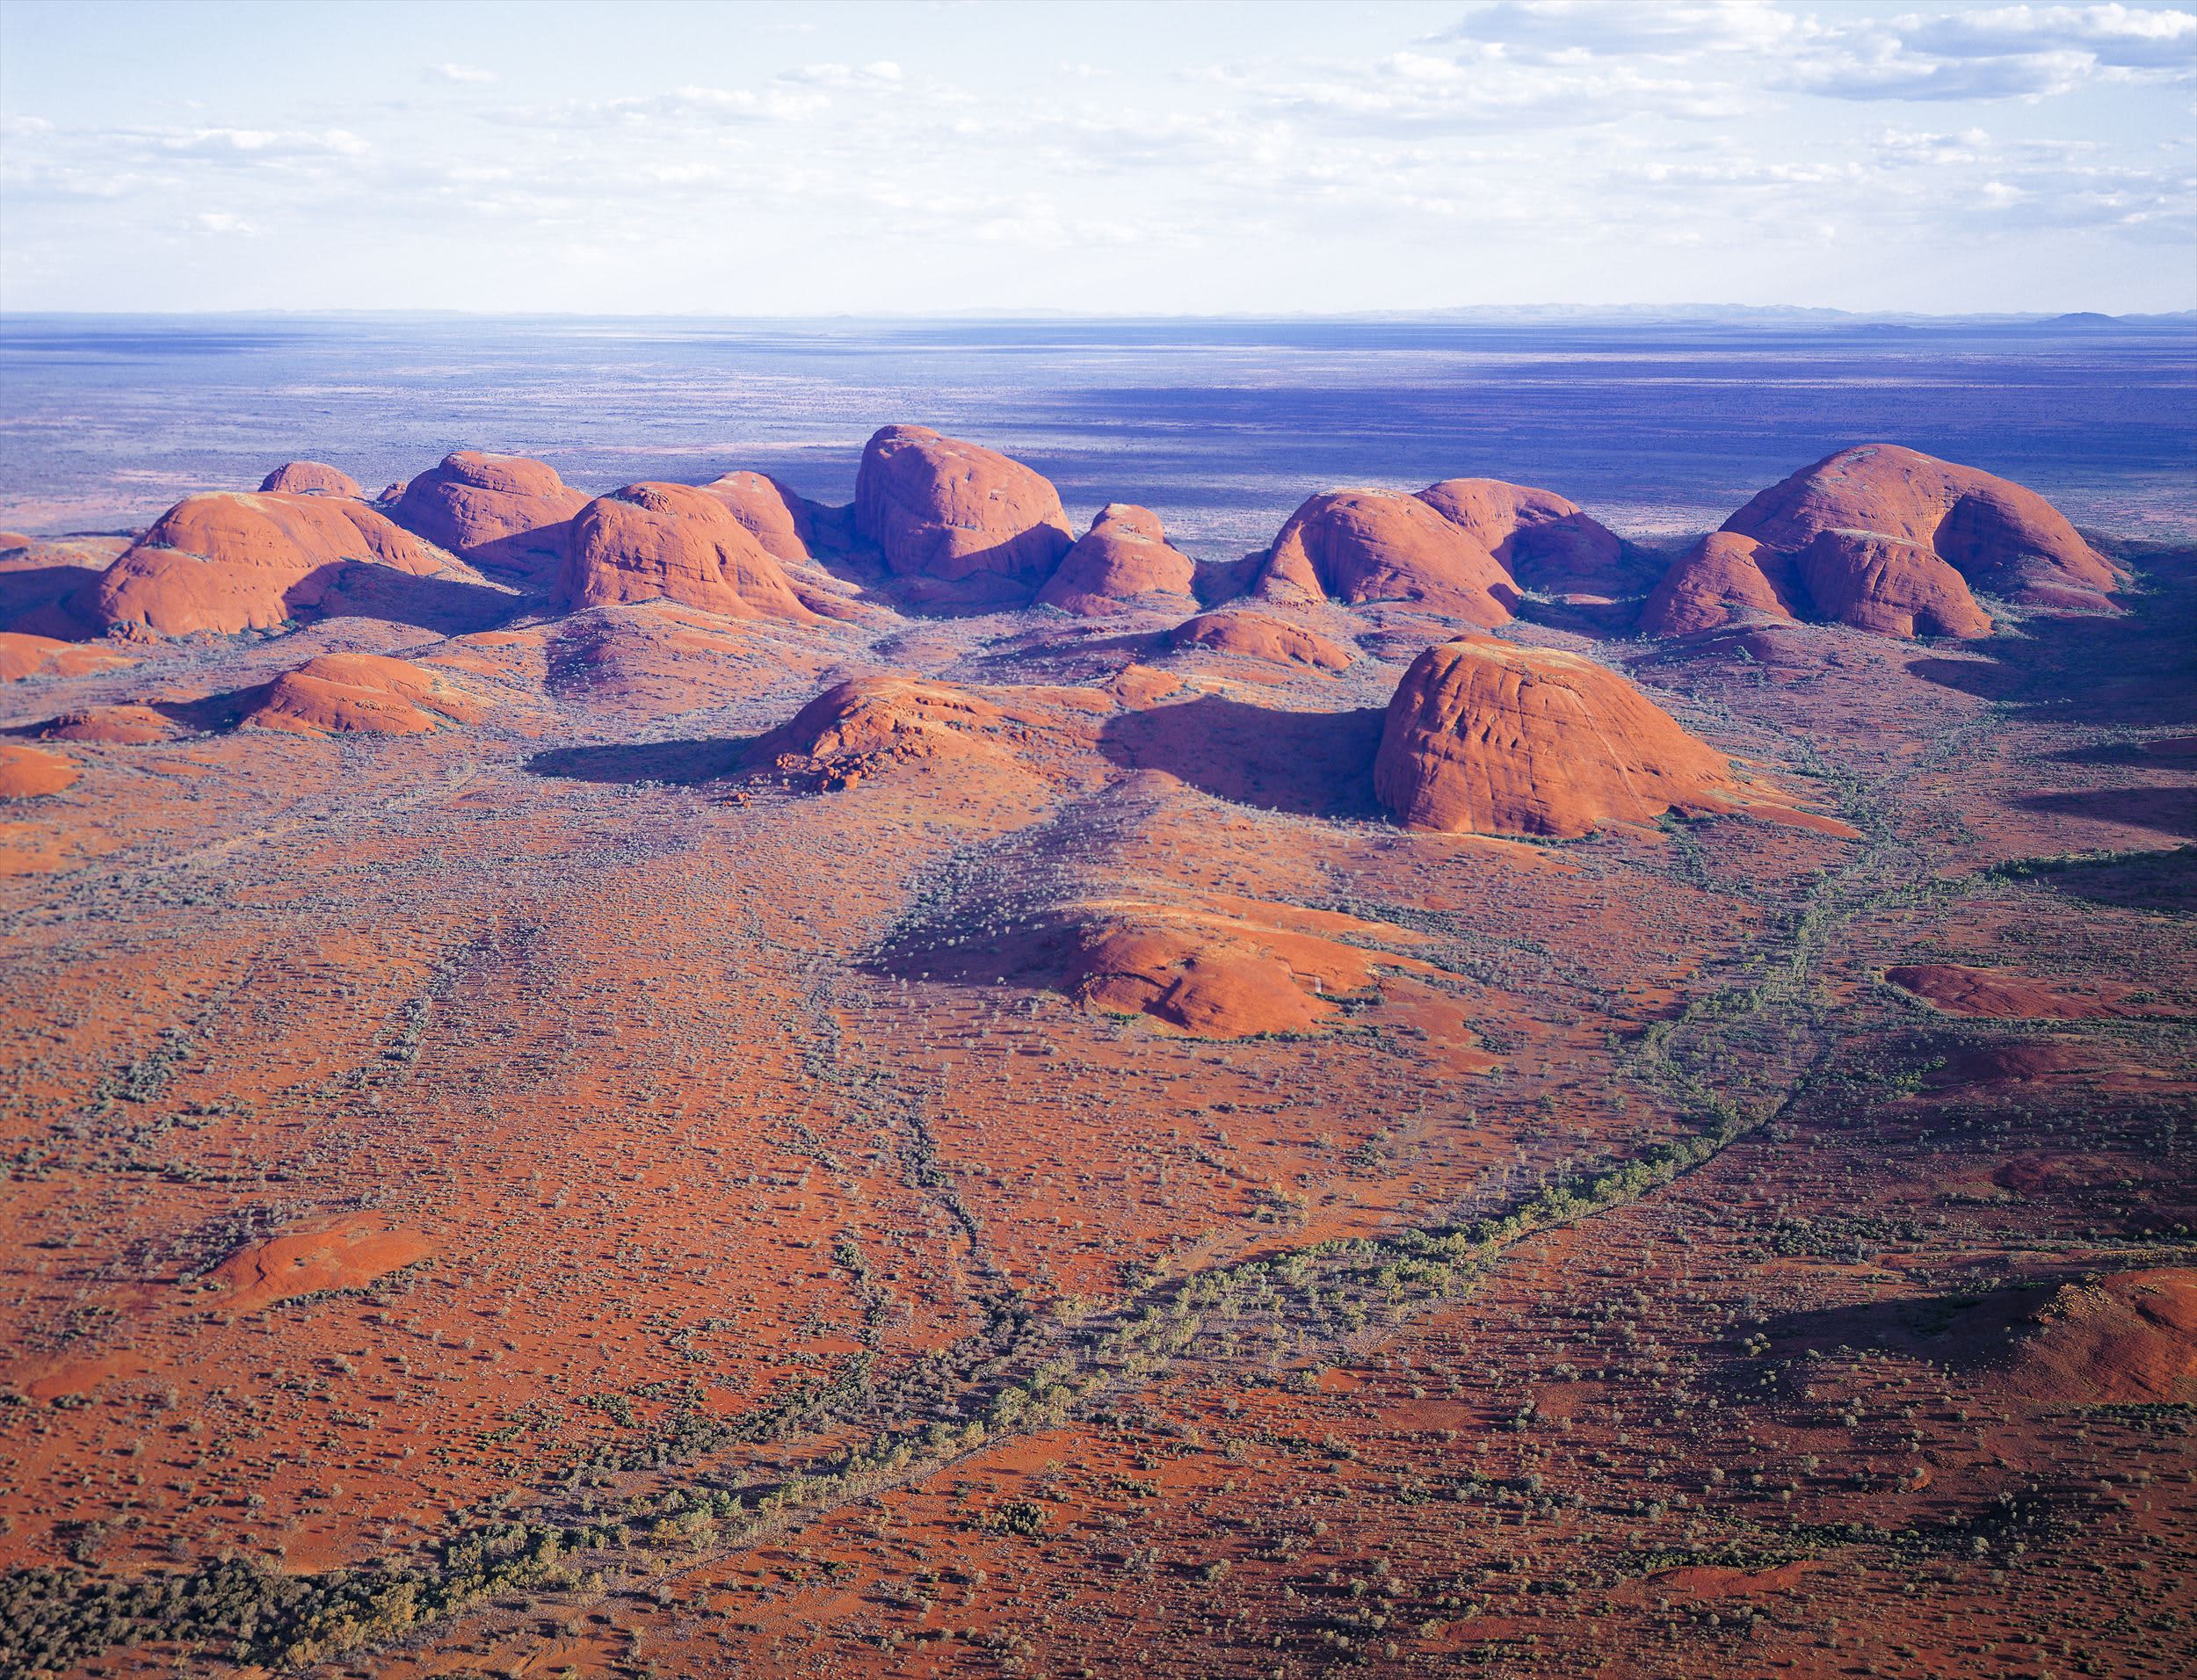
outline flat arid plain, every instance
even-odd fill
[[[901,373],[859,388],[782,366],[705,414],[707,348],[612,402],[613,345],[565,386],[344,391],[356,349],[273,332],[251,355],[326,358],[218,424],[217,373],[141,378],[124,329],[18,331],[0,545],[0,894],[6,918],[0,1178],[0,1668],[12,1674],[453,1676],[2161,1675],[2197,1660],[2197,513],[2190,507],[2186,329],[2129,350],[2082,322],[2054,338],[1664,343],[1260,337],[1175,347],[1062,329],[970,330],[949,348],[983,373],[926,402],[939,343],[857,346]]]

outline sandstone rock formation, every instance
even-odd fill
[[[12,682],[36,676],[71,677],[130,665],[135,662],[128,655],[109,649],[39,635],[0,631],[0,682]]]
[[[1040,601],[1082,616],[1099,616],[1120,611],[1122,602],[1153,594],[1189,597],[1195,573],[1194,561],[1167,544],[1161,521],[1149,510],[1129,503],[1110,503],[1098,512],[1086,534],[1076,542],[1037,597]]]
[[[62,714],[40,732],[42,738],[101,744],[142,745],[173,739],[182,731],[168,716],[145,705],[127,704],[91,707]]]
[[[139,626],[171,636],[202,632],[222,634],[279,626],[320,601],[351,562],[373,563],[419,576],[473,577],[468,569],[362,503],[319,495],[214,493],[189,497],[171,509],[105,570],[93,591],[90,612],[98,627]]]
[[[916,605],[953,607],[1020,606],[1052,575],[1073,540],[1056,490],[1042,475],[1002,454],[916,425],[883,427],[868,440],[858,474],[854,508],[857,531],[880,546],[891,572],[904,580],[910,597]]]
[[[1177,648],[1199,648],[1276,663],[1302,664],[1323,670],[1340,671],[1352,663],[1352,652],[1340,644],[1272,616],[1248,610],[1232,610],[1200,615],[1178,625],[1170,634],[1171,644]]]
[[[403,735],[425,734],[445,725],[476,721],[486,710],[442,674],[397,658],[364,654],[323,654],[277,678],[242,721],[256,728],[301,734],[366,733]]]
[[[63,755],[12,743],[0,743],[0,800],[34,798],[59,793],[74,785],[82,775],[78,764]]]
[[[584,493],[565,485],[552,467],[530,458],[462,450],[448,455],[433,469],[413,477],[392,496],[385,492],[384,511],[399,524],[470,561],[539,582],[555,577],[564,559],[568,523],[590,499]]]
[[[1462,478],[1442,481],[1418,494],[1491,554],[1521,587],[1548,591],[1616,593],[1637,586],[1619,538],[1570,501],[1552,492],[1492,479]]]
[[[2049,1405],[2187,1404],[2197,1400],[2197,1268],[2158,1267],[2109,1273],[2063,1285],[2014,1325],[2012,1351],[2000,1374],[2000,1385],[2015,1398]]]
[[[1827,619],[1887,635],[1980,637],[1994,628],[1970,590],[1976,587],[2025,605],[2103,609],[2121,578],[2110,562],[2095,554],[2062,516],[2036,494],[1993,475],[1891,445],[1867,445],[1839,452],[1760,493],[1676,565],[1650,596],[1640,625],[1650,634],[1675,634],[1718,626],[1749,613]]]
[[[1268,554],[1258,583],[1259,594],[1287,598],[1293,594],[1354,605],[1380,601],[1403,602],[1487,628],[1507,622],[1519,597],[1512,576],[1489,550],[1428,502],[1400,492],[1369,489],[1320,493],[1308,499],[1288,519]]]
[[[267,475],[259,488],[261,493],[317,494],[357,498],[364,495],[359,485],[347,474],[324,463],[297,460],[280,466]]]
[[[782,567],[723,502],[707,489],[679,484],[643,482],[589,502],[571,521],[569,551],[558,586],[559,603],[570,609],[662,599],[737,619],[769,618],[796,622],[813,622],[816,617],[801,602]]]
[[[1390,704],[1374,767],[1374,791],[1384,806],[1408,826],[1444,831],[1575,837],[1614,822],[1646,822],[1669,810],[1723,808],[1733,785],[1724,757],[1688,734],[1625,678],[1577,655],[1468,636],[1427,650],[1410,666]]]
[[[725,474],[700,489],[724,504],[735,519],[745,528],[766,554],[783,562],[796,563],[810,560],[816,539],[815,508],[774,477],[743,469]]]

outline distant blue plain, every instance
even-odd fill
[[[464,445],[540,455],[590,491],[650,477],[701,481],[738,466],[766,469],[822,501],[848,501],[862,439],[879,424],[917,421],[1010,451],[1052,476],[1078,523],[1110,499],[1152,505],[1193,551],[1218,559],[1261,545],[1304,494],[1340,484],[1419,485],[1457,474],[1511,478],[1568,494],[1628,533],[1657,538],[1713,526],[1758,488],[1845,444],[1891,440],[1993,471],[2038,489],[2085,526],[2123,535],[2197,535],[2197,342],[2186,329],[2085,332],[2008,326],[1633,326],[1271,322],[735,322],[605,319],[11,316],[0,320],[0,518],[54,500],[103,513],[105,525],[141,525],[189,489],[253,488],[268,467],[295,456],[330,460],[375,491]]]

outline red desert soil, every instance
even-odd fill
[[[567,523],[589,500],[587,494],[565,485],[552,467],[531,458],[461,450],[446,456],[437,467],[410,480],[382,503],[383,511],[398,524],[472,562],[540,582],[555,578],[564,560]]]
[[[64,755],[11,743],[0,743],[0,799],[14,800],[36,798],[58,793],[76,784],[82,773],[78,764]]]
[[[308,734],[368,733],[398,735],[424,734],[451,724],[477,722],[486,709],[444,675],[399,659],[369,654],[323,655],[274,679],[262,699],[244,714],[244,722],[264,729]]]
[[[772,618],[801,624],[816,617],[801,601],[779,561],[719,496],[704,489],[670,483],[636,483],[588,503],[572,520],[568,556],[558,584],[559,601],[567,610],[662,599],[734,619]]]
[[[319,601],[339,583],[345,566],[361,561],[422,577],[470,578],[471,570],[404,531],[366,505],[319,495],[219,493],[188,497],[168,511],[100,576],[91,608],[96,623],[107,629],[139,627],[172,637],[197,633],[227,634],[281,626]]]
[[[1309,498],[1285,525],[1268,554],[1258,590],[1265,597],[1334,600],[1349,605],[1381,601],[1405,602],[1486,628],[1509,622],[1519,597],[1513,579],[1490,551],[1425,499],[1402,493],[1376,489],[1325,492]]]
[[[1725,757],[1690,735],[1624,677],[1577,655],[1468,636],[1428,650],[1413,662],[1389,706],[1374,769],[1374,790],[1384,806],[1409,826],[1450,832],[1577,837],[1613,822],[1644,822],[1667,812],[1730,808],[1737,787]]]
[[[2111,1001],[2068,996],[2052,987],[2016,974],[1945,964],[1897,966],[1884,972],[1888,981],[1918,996],[1944,1013],[1956,1016],[2079,1020],[2109,1017],[2120,1013]]]
[[[1103,616],[1120,611],[1122,603],[1153,594],[1189,597],[1195,574],[1194,561],[1168,545],[1161,521],[1146,508],[1127,503],[1109,503],[1096,515],[1090,529],[1068,552],[1055,574],[1039,592],[1038,601],[1083,616]]]
[[[1025,607],[1069,534],[1005,458],[933,440],[932,537],[1031,551],[943,586],[940,613],[835,509],[743,473],[700,487],[820,616],[734,618],[663,597],[562,610],[549,568],[504,588],[367,567],[270,633],[165,640],[0,688],[11,754],[60,734],[82,774],[60,798],[9,801],[0,850],[0,1669],[132,1680],[170,1675],[723,1676],[1505,1675],[2186,1674],[2197,1611],[2197,1451],[2190,1350],[2197,990],[2186,759],[2144,749],[2186,735],[2197,555],[2131,544],[2124,612],[2023,606],[2019,634],[1924,649],[1838,622],[1740,622],[1667,645],[1608,639],[1526,539],[1572,516],[1491,484],[1421,511],[1513,587],[1514,621],[1455,648],[1456,617],[1407,598],[1236,599],[1254,563],[1200,556],[1200,599],[1155,593],[1103,619]],[[1375,794],[1390,705],[1429,713],[1407,768],[1531,821],[1597,825],[1556,845],[1399,824]],[[1921,955],[2115,1013],[1937,1017],[1884,981]],[[22,549],[55,613],[115,551]],[[538,566],[602,483],[520,519]],[[1780,820],[1646,823],[1679,791]],[[634,576],[687,549],[651,530]],[[350,497],[269,495],[342,518]]]
[[[1680,634],[1720,626],[1745,612],[1827,619],[1890,636],[1989,637],[1994,626],[1970,593],[1973,586],[2026,605],[2104,610],[2121,579],[2115,565],[2096,554],[2060,513],[2034,492],[1986,473],[1891,445],[1865,445],[1841,451],[1761,492],[1671,568],[1649,597],[1640,625],[1649,634]]]
[[[1043,476],[1004,454],[915,425],[881,427],[866,444],[856,482],[854,511],[859,534],[880,546],[891,572],[906,581],[911,600],[922,604],[962,607],[1021,605],[1050,577],[1073,541],[1057,492]]]
[[[336,467],[316,461],[299,460],[288,462],[269,473],[259,486],[260,493],[318,494],[359,499],[364,493],[356,481]]]

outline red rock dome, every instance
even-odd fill
[[[1072,541],[1056,489],[1039,474],[1003,454],[917,426],[888,426],[874,434],[865,450],[856,483],[855,519],[859,533],[879,545],[893,574],[907,581],[909,596],[918,605],[967,607],[1019,606],[1053,574]]]
[[[1292,594],[1356,605],[1378,601],[1402,601],[1488,628],[1508,621],[1519,596],[1511,576],[1487,548],[1424,499],[1400,492],[1370,489],[1321,493],[1308,499],[1287,521],[1270,551],[1258,584],[1260,594],[1286,597]]]
[[[809,560],[816,539],[815,512],[812,505],[775,478],[760,473],[743,470],[727,473],[701,489],[724,504],[736,520],[746,528],[765,552],[779,561],[797,563]]]
[[[1149,510],[1132,504],[1111,503],[1096,516],[1088,532],[1075,543],[1037,597],[1040,601],[1083,616],[1098,616],[1120,611],[1121,602],[1153,593],[1188,597],[1195,574],[1194,561],[1167,544],[1161,521]]]
[[[569,520],[589,501],[586,495],[564,484],[553,467],[530,458],[463,450],[446,456],[437,467],[411,479],[384,503],[384,511],[397,523],[471,561],[540,581],[556,576],[563,561]]]
[[[25,746],[0,743],[0,800],[40,797],[63,791],[78,781],[82,771],[75,761],[63,755]]]
[[[476,721],[485,711],[445,675],[401,659],[365,654],[323,654],[277,677],[243,721],[257,728],[301,734],[424,734],[447,724]]]
[[[1557,592],[1623,590],[1630,582],[1621,539],[1573,503],[1552,492],[1492,479],[1461,478],[1442,481],[1418,495],[1489,551],[1522,587]]]
[[[569,554],[559,584],[559,600],[568,610],[662,598],[736,619],[771,618],[800,622],[813,621],[779,562],[720,497],[706,488],[644,482],[588,502],[571,522]]]
[[[1196,648],[1281,663],[1295,663],[1331,671],[1343,670],[1353,662],[1352,652],[1342,645],[1270,615],[1246,610],[1231,610],[1200,615],[1178,625],[1170,634],[1170,644],[1180,649]]]
[[[1970,591],[1978,588],[2024,605],[2104,609],[2121,577],[2041,496],[2003,479],[1896,445],[1867,445],[1839,452],[1760,493],[1676,565],[1650,597],[1640,625],[1650,634],[1675,634],[1721,626],[1750,612],[1826,619],[1885,634],[1975,637],[1990,634],[1994,626]]]
[[[1577,837],[1613,822],[1649,821],[1669,810],[1724,808],[1733,785],[1724,757],[1691,735],[1624,677],[1577,655],[1468,636],[1427,650],[1413,663],[1391,700],[1374,768],[1375,792],[1383,805],[1407,826],[1446,831]]]
[[[350,562],[374,563],[417,576],[472,576],[467,568],[363,503],[323,495],[230,493],[194,496],[174,506],[105,571],[92,592],[91,615],[98,626],[139,626],[171,636],[199,632],[223,634],[280,626],[320,601]]]
[[[286,463],[268,474],[259,488],[261,493],[315,494],[357,498],[364,495],[359,485],[352,478],[332,467],[316,461],[297,460]]]

